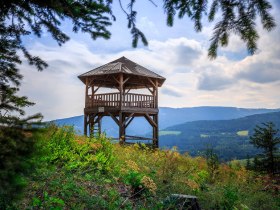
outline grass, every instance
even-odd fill
[[[168,135],[180,135],[181,133],[181,131],[168,131],[162,130],[164,131],[159,131],[159,135],[161,136]]]
[[[238,131],[236,134],[239,136],[248,136],[249,135],[249,131],[247,130],[241,130],[243,131]]]
[[[89,138],[75,135],[73,128],[69,127],[58,128],[50,127],[38,139],[33,159],[34,163],[33,173],[26,177],[27,185],[20,199],[13,204],[18,209],[145,209],[168,209],[172,206],[165,206],[164,200],[171,194],[185,194],[197,196],[201,209],[280,209],[280,196],[274,192],[269,190],[263,191],[264,185],[262,178],[237,163],[221,164],[213,170],[206,159],[202,157],[191,157],[187,154],[180,155],[175,148],[171,150],[153,150],[142,144],[137,144],[129,146],[122,146],[118,144],[111,144],[105,136],[98,138]]]

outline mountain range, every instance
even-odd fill
[[[163,107],[159,108],[159,129],[162,130],[168,127],[175,125],[181,124],[187,122],[202,120],[222,120],[235,119],[255,114],[259,114],[280,111],[280,109],[250,109],[246,108],[226,107],[218,107],[205,106],[201,107],[179,108],[175,108]],[[145,135],[151,132],[151,127],[149,123],[143,118],[135,118],[132,123],[128,126],[127,133],[133,135]],[[63,125],[73,125],[77,133],[82,133],[83,129],[83,115],[67,118],[54,120],[55,123],[60,126]],[[112,136],[116,137],[118,134],[118,128],[114,121],[109,117],[104,117],[102,121],[102,130],[105,131],[108,136]]]
[[[160,133],[159,144],[161,148],[170,148],[174,146],[182,153],[187,152],[192,155],[201,155],[205,149],[211,147],[218,155],[220,159],[225,161],[233,159],[243,159],[248,156],[251,157],[261,151],[249,144],[249,137],[252,133],[256,125],[270,121],[274,122],[277,128],[280,128],[280,109],[253,109],[230,107],[210,107],[175,108],[163,107],[159,108],[159,123]],[[150,136],[151,132],[151,126],[142,118],[135,118],[126,131],[128,135]],[[60,126],[65,125],[73,125],[77,133],[82,133],[83,127],[83,115],[79,116],[55,120],[53,122]],[[102,130],[110,137],[116,137],[118,134],[118,128],[114,121],[108,117],[104,117],[102,121]]]
[[[248,156],[252,157],[261,151],[255,148],[249,141],[250,137],[254,132],[255,126],[264,126],[263,123],[272,122],[275,124],[275,129],[280,129],[280,111],[277,112],[273,112],[261,114],[256,114],[236,119],[226,120],[205,120],[189,122],[169,127],[161,131],[160,143],[160,147],[165,148],[170,148],[176,146],[181,153],[187,152],[194,156],[202,153],[209,147],[215,151],[222,160],[243,159]]]

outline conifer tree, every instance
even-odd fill
[[[261,158],[256,159],[255,164],[262,168],[261,169],[265,170],[269,173],[270,173],[274,174],[276,171],[279,164],[279,156],[278,150],[279,152],[280,137],[276,135],[279,131],[279,129],[275,129],[275,127],[274,123],[270,122],[266,123],[263,123],[263,127],[257,125],[255,129],[254,128],[254,133],[250,138],[250,143],[251,143],[258,148],[262,149],[263,151],[261,155]]]
[[[257,41],[259,37],[256,27],[256,23],[257,17],[260,17],[262,25],[265,30],[271,31],[276,25],[274,18],[269,13],[272,7],[269,0],[215,0],[211,1],[205,0],[164,0],[164,9],[167,15],[167,25],[172,26],[174,23],[174,18],[176,14],[179,18],[183,18],[186,16],[193,20],[194,24],[194,29],[198,32],[202,30],[202,19],[205,15],[210,23],[211,22],[215,21],[215,17],[219,15],[219,21],[215,24],[212,37],[210,41],[210,46],[208,50],[208,56],[211,58],[216,58],[217,54],[217,50],[219,46],[227,46],[229,41],[230,34],[235,34],[241,38],[241,40],[245,42],[249,53],[254,54],[257,49]]]
[[[25,47],[22,38],[33,33],[33,35],[40,37],[44,30],[48,31],[60,46],[70,38],[58,28],[64,19],[71,19],[73,26],[73,31],[80,31],[89,33],[93,39],[100,37],[109,38],[110,34],[106,27],[111,24],[110,20],[111,14],[110,6],[111,1],[80,1],[62,0],[58,1],[16,0],[2,0],[0,3],[0,149],[0,209],[14,208],[11,205],[14,198],[16,198],[23,185],[21,175],[25,173],[27,168],[26,159],[33,153],[34,132],[39,127],[33,125],[39,123],[42,117],[41,114],[25,117],[24,107],[35,105],[24,96],[18,96],[18,92],[22,76],[19,71],[19,67],[23,59],[20,55],[20,51],[29,64],[34,66],[40,71],[47,67],[47,63],[37,56],[31,55]]]

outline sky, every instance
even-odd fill
[[[66,21],[62,24],[61,29],[69,35],[71,40],[59,48],[57,44],[46,31],[40,39],[32,35],[24,38],[24,44],[33,55],[38,55],[49,64],[48,68],[41,72],[24,62],[19,68],[24,77],[19,94],[28,96],[37,105],[25,109],[28,115],[40,112],[44,115],[44,120],[50,120],[82,115],[84,106],[84,94],[85,86],[76,76],[123,56],[165,77],[166,81],[159,91],[159,106],[164,107],[224,106],[248,108],[280,108],[280,99],[279,95],[280,83],[280,1],[274,0],[272,13],[278,25],[273,31],[269,32],[263,30],[259,20],[257,26],[260,36],[257,53],[253,56],[248,54],[244,43],[236,35],[231,35],[228,47],[219,49],[218,57],[214,60],[209,60],[207,53],[212,33],[213,23],[209,24],[205,19],[203,23],[203,30],[199,33],[195,33],[193,22],[186,18],[180,20],[176,18],[173,27],[167,27],[166,18],[160,0],[154,0],[156,7],[147,0],[141,0],[136,3],[137,17],[137,26],[144,32],[150,45],[144,47],[139,41],[139,45],[136,49],[131,46],[132,39],[127,24],[126,17],[115,0],[113,11],[117,19],[109,29],[112,34],[111,39],[107,40],[102,39],[92,40],[88,34],[78,33],[71,33],[71,23]]]

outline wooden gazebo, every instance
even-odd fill
[[[152,140],[154,147],[158,147],[158,87],[161,87],[165,80],[165,78],[124,57],[118,59],[83,74],[77,77],[86,85],[85,92],[84,125],[84,133],[86,136],[89,132],[92,136],[97,133],[101,134],[101,119],[105,116],[110,116],[115,121],[119,128],[119,139],[121,143],[125,142],[127,140]],[[151,138],[132,136],[126,136],[126,129],[135,117],[145,117],[145,118],[153,128],[153,137]],[[118,91],[111,93],[97,93],[97,91],[104,87],[115,89]],[[147,89],[150,94],[145,94],[129,93],[136,89]]]

